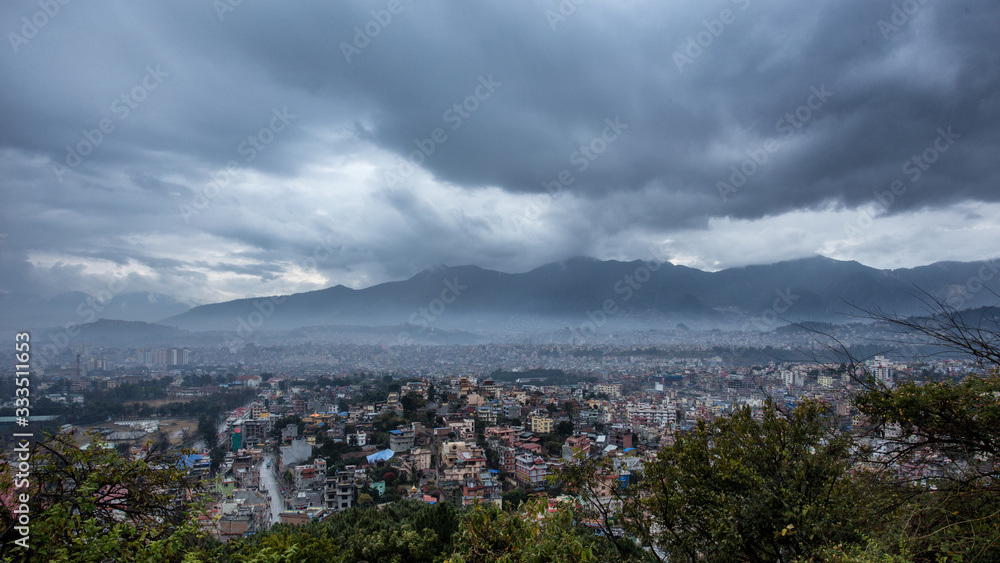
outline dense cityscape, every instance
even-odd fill
[[[107,1],[23,0],[0,2],[0,247],[0,563],[1000,563],[1000,47],[1000,2],[903,0],[627,0],[252,2],[236,0]]]
[[[99,437],[123,452],[136,452],[161,441],[190,450],[185,458],[190,474],[211,479],[212,503],[202,518],[206,531],[223,540],[269,529],[272,524],[317,521],[356,505],[381,505],[402,499],[469,506],[478,503],[517,502],[536,492],[558,493],[560,487],[551,478],[567,465],[599,457],[614,459],[623,479],[698,421],[712,421],[746,407],[761,417],[767,398],[791,411],[801,400],[818,399],[829,405],[843,431],[867,424],[850,400],[858,382],[869,375],[890,388],[898,381],[940,381],[977,372],[977,363],[960,359],[893,360],[880,355],[851,366],[835,363],[769,361],[758,365],[733,365],[706,345],[695,350],[517,345],[404,347],[364,346],[293,346],[240,350],[239,363],[223,366],[213,363],[228,350],[169,348],[115,349],[81,343],[66,355],[75,361],[38,373],[34,406],[38,423],[86,444]],[[122,399],[117,415],[86,424],[88,400],[105,401],[109,393]],[[213,416],[191,412],[185,417],[170,417],[163,409],[197,400],[211,402]],[[13,401],[0,405],[5,412],[14,409]],[[12,388],[13,373],[3,384]]]

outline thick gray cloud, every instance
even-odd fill
[[[8,41],[0,51],[0,189],[2,193],[1,290],[13,293],[94,292],[111,275],[128,275],[132,290],[149,290],[194,302],[344,284],[358,286],[403,277],[437,263],[470,263],[516,271],[581,253],[607,258],[646,258],[654,245],[683,263],[714,268],[821,253],[887,267],[948,258],[957,246],[969,260],[992,252],[996,215],[984,211],[1000,199],[996,155],[1000,153],[1000,51],[996,43],[1000,6],[987,0],[950,2],[833,0],[809,3],[762,0],[480,3],[392,1],[280,4],[190,1],[162,3],[7,2],[0,6],[0,26]],[[902,218],[917,217],[935,233],[923,246],[920,231],[894,243],[884,229]],[[725,244],[727,238],[757,245]]]

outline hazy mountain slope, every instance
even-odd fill
[[[846,320],[853,306],[885,309],[905,314],[920,313],[920,302],[912,296],[918,286],[933,294],[958,294],[983,264],[946,262],[912,269],[879,270],[856,263],[817,257],[773,264],[729,269],[712,273],[666,263],[660,265],[578,258],[546,265],[524,273],[508,274],[472,266],[440,267],[426,270],[408,279],[355,290],[341,286],[286,296],[239,300],[202,306],[163,320],[163,324],[198,330],[235,330],[246,327],[276,330],[318,325],[391,325],[407,323],[445,327],[477,320],[531,316],[559,319],[583,319],[608,305],[619,319],[631,314],[692,319],[722,323],[747,316],[756,316],[775,307],[785,320]],[[989,305],[994,297],[986,291],[965,292],[964,306]]]

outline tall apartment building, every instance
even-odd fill
[[[883,356],[876,356],[868,361],[867,366],[868,370],[877,381],[888,384],[892,382],[892,362]]]
[[[622,391],[622,384],[598,384],[596,387],[596,391],[599,393],[604,393],[609,397],[616,398],[621,397]]]
[[[482,470],[476,475],[470,476],[466,478],[461,487],[463,505],[467,506],[472,505],[478,502],[482,503],[489,502],[500,504],[502,503],[502,484],[499,478],[494,474],[487,470]]]
[[[540,433],[542,434],[551,433],[553,429],[553,419],[547,416],[535,415],[531,415],[530,421],[531,431],[534,433]]]
[[[652,404],[639,402],[635,403],[629,403],[626,408],[627,421],[636,426],[641,426],[663,428],[676,425],[676,407],[668,401],[665,401],[660,404]]]
[[[354,495],[354,472],[349,465],[346,471],[338,471],[334,474],[328,474],[326,483],[325,496],[326,508],[335,511],[346,510],[352,506]]]
[[[187,365],[189,362],[189,354],[188,350],[181,348],[169,348],[166,352],[166,365]]]
[[[498,464],[501,470],[506,474],[514,474],[516,467],[517,448],[514,446],[501,445],[495,449],[498,453]]]
[[[389,439],[389,449],[397,453],[408,451],[414,446],[415,431],[412,425],[399,425],[397,429],[388,431]]]
[[[531,488],[546,486],[545,478],[550,474],[548,465],[541,457],[537,457],[531,454],[524,454],[515,457],[515,479],[523,486]]]

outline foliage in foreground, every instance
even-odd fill
[[[675,561],[785,561],[813,557],[828,546],[859,541],[862,532],[879,526],[879,509],[885,502],[873,474],[851,472],[852,442],[849,437],[831,432],[828,406],[810,400],[789,413],[782,413],[772,404],[767,404],[759,421],[749,408],[738,410],[733,415],[709,423],[701,422],[692,431],[676,435],[674,444],[663,447],[652,462],[646,463],[641,481],[634,479],[624,488],[615,481],[609,486],[607,475],[618,475],[612,463],[602,459],[569,469],[563,475],[572,489],[582,495],[585,514],[603,527],[610,538],[617,527],[640,540],[654,558]]]
[[[152,444],[135,459],[124,456],[97,437],[88,449],[79,447],[71,436],[59,435],[33,444],[31,450],[31,472],[27,488],[14,489],[15,471],[4,463],[0,470],[0,492],[5,500],[0,508],[0,523],[3,527],[0,537],[0,556],[10,561],[64,561],[81,562],[102,561],[113,555],[117,560],[130,562],[179,561],[197,538],[197,516],[201,499],[198,483],[190,480],[181,464],[181,452],[167,451]],[[14,542],[20,535],[15,528],[14,497],[25,492],[30,495],[30,549],[26,551]]]
[[[324,521],[295,527],[277,524],[271,530],[204,549],[194,560],[202,561],[275,563],[284,562],[345,562],[349,561],[422,562],[439,561],[451,551],[452,537],[458,528],[459,512],[446,502],[433,505],[406,500],[383,507],[357,507],[335,514]]]
[[[506,512],[491,504],[478,506],[460,511],[445,503],[432,505],[406,500],[381,508],[355,508],[336,514],[325,521],[294,527],[279,525],[264,533],[207,548],[189,555],[188,561],[205,561],[271,563],[300,562],[311,563],[369,561],[390,562],[428,562],[473,563],[477,562],[534,563],[573,561],[596,561],[599,554],[609,552],[600,537],[584,533],[574,523],[572,510],[568,507],[548,513],[548,499],[540,498],[523,504],[517,511]]]
[[[588,532],[576,524],[572,508],[564,505],[553,511],[549,511],[549,500],[543,497],[538,497],[524,503],[516,511],[506,512],[493,505],[478,506],[463,517],[454,555],[449,559],[449,563],[517,563],[584,562],[606,560],[608,556],[613,556],[613,550],[603,538]]]
[[[909,497],[901,517],[893,522],[892,531],[886,535],[885,542],[902,544],[915,561],[1000,561],[1000,407],[1000,376],[995,372],[987,377],[969,377],[961,381],[949,381],[920,384],[904,382],[894,389],[875,387],[857,396],[854,402],[877,430],[890,430],[883,442],[889,446],[877,462],[899,473],[899,485]],[[930,477],[920,473],[920,468],[931,468]]]

